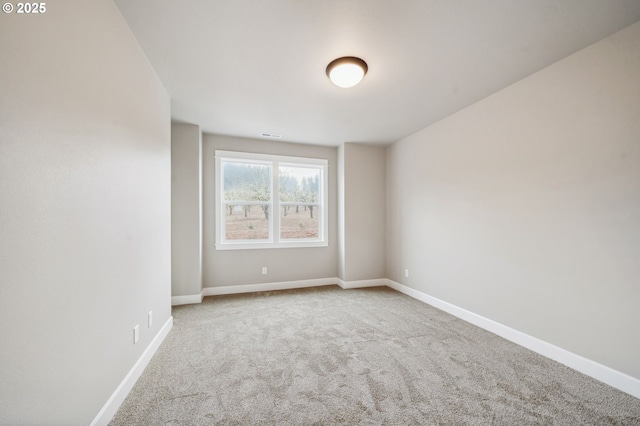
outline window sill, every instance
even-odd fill
[[[308,242],[284,242],[276,243],[268,242],[260,243],[258,242],[218,243],[215,246],[216,250],[241,250],[264,249],[298,248],[309,248],[328,247],[328,241],[310,241]]]

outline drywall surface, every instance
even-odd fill
[[[343,191],[344,221],[343,276],[339,277],[345,281],[353,281],[386,278],[385,263],[386,250],[385,235],[385,219],[386,215],[385,196],[385,149],[383,148],[353,143],[345,143],[341,153],[343,153]]]
[[[98,0],[89,2],[61,1],[47,3],[46,13],[38,15],[1,14],[0,23],[0,303],[0,425],[89,425],[170,317],[170,100],[112,0]],[[133,326],[140,324],[140,341],[133,345]],[[154,324],[147,328],[147,311],[153,311]]]
[[[336,277],[338,260],[337,207],[337,148],[298,144],[284,143],[207,134],[203,134],[203,219],[204,227],[203,250],[203,287],[211,287],[280,282]],[[261,249],[249,250],[215,250],[215,150],[221,150],[326,159],[329,161],[328,178],[329,245],[326,247]],[[263,266],[267,266],[268,274],[263,276],[261,272]]]
[[[171,234],[172,258],[172,296],[199,294],[202,289],[202,164],[202,138],[199,126],[190,124],[172,123],[171,128]]]
[[[344,159],[345,153],[345,143],[338,145],[337,154],[337,192],[338,200],[337,199],[338,208],[338,273],[337,277],[345,281],[346,265],[346,253],[345,224],[346,219],[345,212],[345,175],[344,177],[345,163]]]
[[[387,148],[387,270],[388,278],[640,379],[640,284],[640,89],[640,22],[587,48]],[[411,272],[407,279],[403,274],[405,267]]]

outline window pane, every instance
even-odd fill
[[[266,164],[223,161],[223,168],[224,194],[224,201],[271,201],[271,166]]]
[[[269,240],[269,222],[270,206],[265,204],[261,205],[253,205],[247,204],[239,205],[235,205],[227,203],[225,206],[225,240]]]
[[[319,205],[313,205],[287,204],[280,207],[280,234],[282,239],[315,239],[319,238],[319,225],[322,212]]]
[[[281,205],[280,210],[280,238],[285,239],[317,239],[319,235],[319,220],[321,213],[319,208],[320,194],[321,169],[317,167],[309,167],[289,165],[280,165],[279,170],[280,196]]]
[[[280,166],[279,170],[280,182],[280,202],[311,203],[319,203],[319,192],[321,177],[321,169],[316,167]]]

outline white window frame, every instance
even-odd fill
[[[286,156],[217,150],[215,150],[215,192],[216,250],[261,249],[303,247],[328,247],[328,160],[324,159]],[[225,221],[226,212],[223,207],[225,203],[224,196],[224,184],[222,176],[222,164],[224,160],[254,162],[258,164],[270,163],[272,172],[271,179],[271,213],[269,217],[269,240],[226,240]],[[319,168],[320,172],[321,187],[319,191],[320,209],[322,217],[318,225],[318,238],[312,239],[280,239],[280,219],[279,168],[280,164],[286,166]],[[257,201],[250,204],[262,204]]]

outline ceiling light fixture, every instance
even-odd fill
[[[341,57],[330,62],[326,69],[326,73],[330,80],[337,86],[343,88],[349,88],[358,84],[368,71],[368,67],[365,61],[356,57]]]

